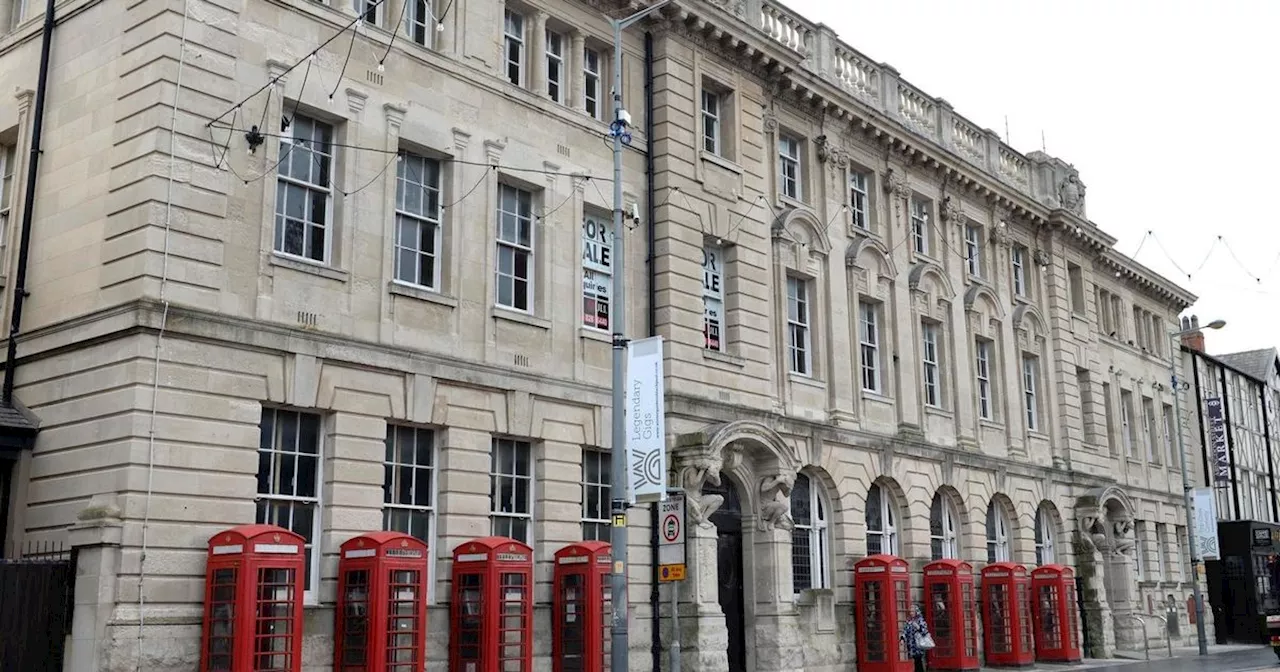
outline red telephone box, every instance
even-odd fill
[[[424,542],[403,533],[382,531],[366,533],[350,539],[340,547],[338,604],[335,612],[334,651],[336,672],[421,672],[425,664],[427,575],[428,571],[428,548]]]
[[[1034,658],[1030,609],[1030,581],[1025,565],[1008,562],[999,562],[985,566],[981,572],[982,576],[984,631],[984,650],[987,667],[1015,667],[1032,665]]]
[[[855,619],[857,623],[857,665],[860,672],[911,672],[913,664],[900,637],[902,627],[909,618],[909,584],[908,563],[899,557],[887,555],[871,555],[857,562],[854,567]]]
[[[1049,564],[1034,569],[1031,573],[1031,583],[1034,600],[1033,614],[1035,630],[1036,660],[1049,662],[1078,662],[1083,659],[1079,640],[1074,571],[1069,567],[1056,564]]]
[[[304,578],[306,566],[304,538],[283,528],[272,525],[242,525],[216,534],[209,539],[206,574],[204,626],[201,672],[237,672],[241,670],[260,672],[301,672]]]
[[[518,541],[503,537],[486,537],[463,543],[453,553],[453,582],[452,619],[450,626],[450,672],[532,672],[532,604],[533,574],[532,548]]]
[[[553,672],[595,672],[607,669],[610,641],[611,585],[605,580],[611,573],[611,546],[606,542],[586,541],[565,546],[555,554],[553,610]]]
[[[929,628],[937,646],[928,653],[929,669],[941,671],[967,671],[979,669],[976,638],[977,620],[972,564],[952,559],[942,559],[924,566],[925,615]]]

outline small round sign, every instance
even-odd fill
[[[668,542],[674,542],[679,537],[680,531],[680,522],[677,516],[673,514],[669,514],[663,519],[662,530],[664,539]]]

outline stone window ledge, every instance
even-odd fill
[[[389,281],[387,290],[390,294],[438,304],[452,308],[457,307],[458,303],[457,299],[427,288],[408,284],[396,281]]]
[[[277,267],[286,268],[340,282],[347,282],[349,275],[347,271],[315,262],[304,261],[290,257],[283,256],[273,252],[270,256],[270,264]]]

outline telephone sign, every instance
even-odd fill
[[[683,493],[669,493],[668,498],[660,503],[659,528],[659,546],[658,553],[659,577],[661,582],[680,581],[685,579],[686,570],[685,513],[685,501]]]

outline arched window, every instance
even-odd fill
[[[956,529],[958,516],[951,500],[940,492],[935,494],[931,507],[930,524],[931,556],[933,560],[944,559],[954,559],[959,557]]]
[[[989,505],[986,517],[987,559],[988,563],[1008,561],[1010,558],[1009,525],[1007,517],[1002,507],[993,499]]]
[[[873,484],[868,491],[866,502],[866,518],[868,555],[882,554],[897,555],[899,551],[898,531],[896,527],[897,513],[891,499],[879,484]]]
[[[807,589],[830,588],[828,556],[829,552],[829,538],[827,509],[821,487],[804,473],[798,474],[791,495],[791,509],[794,522],[792,541],[793,587],[795,594]]]
[[[1037,513],[1035,525],[1035,544],[1036,562],[1038,566],[1056,562],[1055,547],[1055,541],[1057,530],[1048,507],[1041,506]]]

